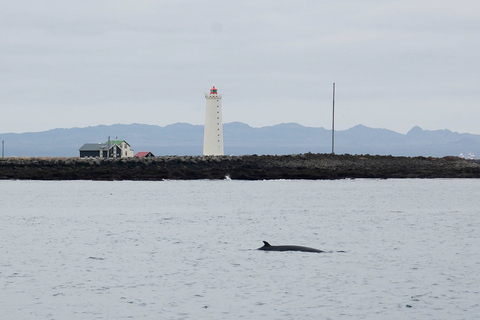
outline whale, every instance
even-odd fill
[[[270,245],[267,241],[263,241],[264,244],[265,245],[257,249],[259,250],[268,251],[291,251],[310,252],[314,252],[319,253],[324,252],[324,251],[313,248],[301,246],[291,245],[284,245],[274,246]]]

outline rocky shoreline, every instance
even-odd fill
[[[311,179],[382,178],[480,178],[480,162],[451,157],[438,158],[353,155],[309,154],[271,156],[267,155],[229,156],[168,156],[149,158],[124,158],[110,159],[88,158],[8,158],[0,159],[0,179],[45,180],[165,180],[225,179],[250,180],[289,179]]]

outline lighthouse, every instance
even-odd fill
[[[210,90],[210,94],[205,94],[206,102],[206,108],[204,132],[204,136],[203,155],[224,155],[223,138],[222,111],[222,107],[221,102],[222,96],[218,94],[217,90],[214,85]]]

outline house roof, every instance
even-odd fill
[[[130,144],[124,140],[110,140],[110,141],[110,145],[119,145],[124,142],[126,142],[124,143],[130,146]],[[105,142],[105,144],[108,144],[109,142],[107,142],[109,141]]]
[[[138,152],[133,156],[136,157],[144,157],[148,155],[149,154],[151,154],[153,157],[153,154],[151,152],[147,151],[145,152]]]
[[[81,151],[90,151],[107,150],[108,146],[108,144],[106,143],[86,143],[78,150]],[[109,150],[116,146],[119,146],[116,144],[112,144],[111,142]]]
[[[83,151],[97,151],[101,149],[106,149],[107,147],[107,145],[102,143],[86,143],[78,150]]]

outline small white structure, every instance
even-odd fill
[[[216,92],[217,90],[214,85],[209,94],[205,94],[206,102],[206,110],[205,119],[204,134],[203,155],[224,155],[223,136],[222,109],[221,102],[222,96]]]
[[[464,159],[471,160],[475,160],[478,158],[471,152],[466,155],[463,153],[460,154],[459,157]]]

